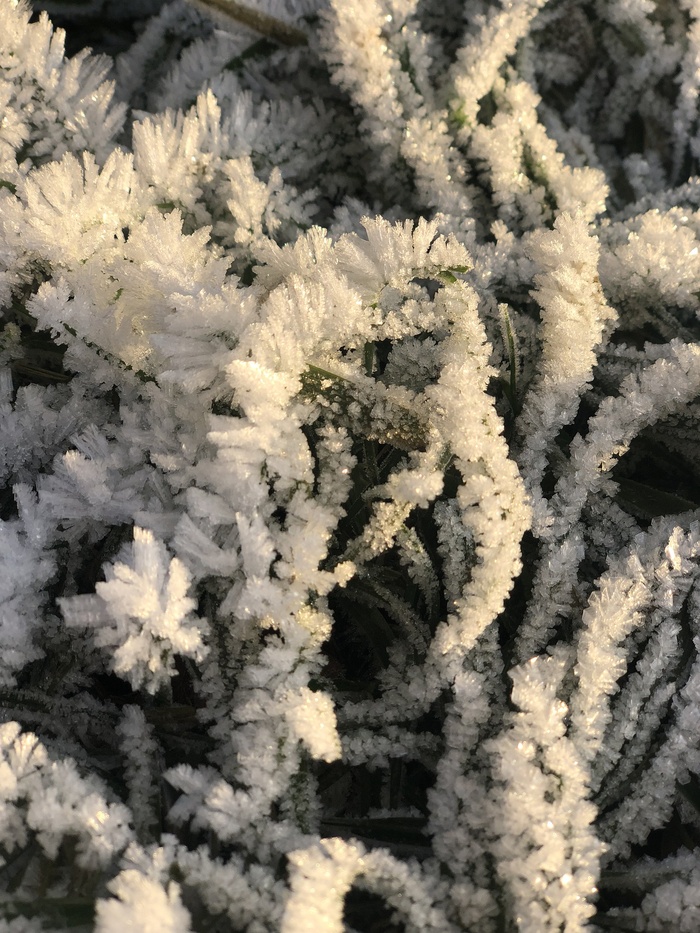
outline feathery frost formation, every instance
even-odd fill
[[[221,0],[53,3],[0,0],[0,711],[0,931],[355,933],[365,930],[456,933],[698,930],[700,925],[700,183],[700,3],[609,0]],[[69,58],[49,15],[117,17],[143,15],[118,57],[83,51]]]

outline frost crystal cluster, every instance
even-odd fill
[[[0,933],[229,933],[576,933],[580,931],[698,931],[700,919],[700,2],[693,0],[225,0],[0,2]]]

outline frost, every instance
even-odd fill
[[[188,933],[191,929],[189,913],[182,904],[178,885],[171,881],[165,889],[156,882],[143,876],[134,870],[124,870],[109,885],[109,889],[115,896],[110,899],[98,900],[96,908],[97,914],[95,929],[99,933],[116,933],[126,928],[141,933],[154,933],[159,930],[168,933]]]
[[[694,930],[698,927],[700,728],[700,559],[699,3],[566,0],[90,0],[0,1],[0,932],[245,930],[249,933],[343,933],[390,925],[410,933],[581,933],[595,929]],[[95,50],[65,56],[88,31]]]
[[[97,583],[95,596],[75,596],[61,600],[61,607],[68,625],[93,628],[96,646],[110,650],[112,656],[110,664],[115,673],[123,675],[136,688],[143,686],[152,694],[174,675],[174,656],[178,654],[201,660],[205,654],[201,625],[191,616],[197,602],[187,595],[191,578],[186,566],[176,558],[169,559],[166,550],[147,529],[134,528],[134,543],[125,559],[105,567],[106,582]]]

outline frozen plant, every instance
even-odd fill
[[[0,931],[245,931],[249,933],[463,933],[696,930],[700,900],[700,120],[700,4],[612,0],[151,0],[147,3],[0,1]]]

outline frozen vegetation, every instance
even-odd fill
[[[700,0],[225,0],[53,3],[0,2],[0,933],[230,933],[573,933],[598,930],[697,933],[700,912]],[[78,45],[92,29],[94,53]]]

